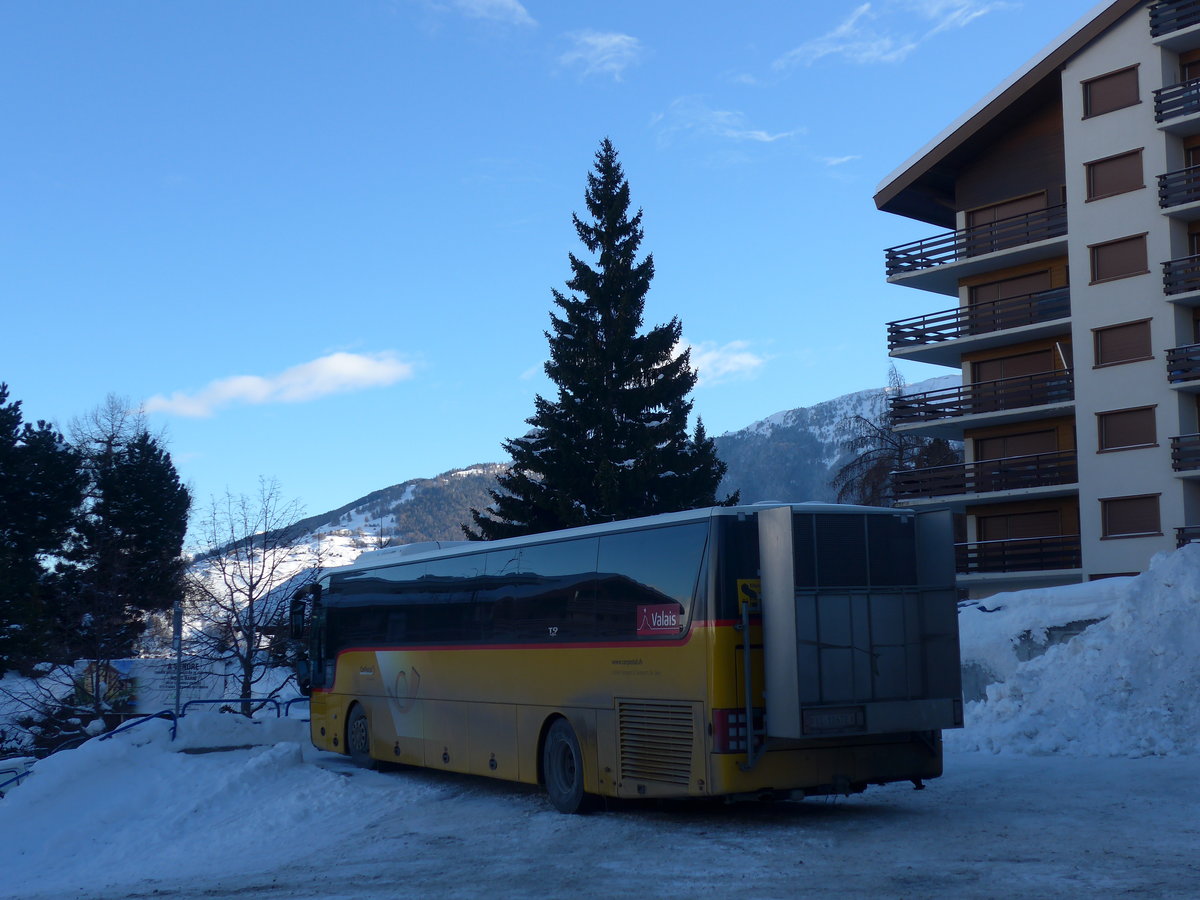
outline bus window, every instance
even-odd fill
[[[598,602],[597,619],[601,637],[629,640],[639,637],[656,637],[660,639],[679,635],[685,631],[700,576],[708,532],[708,522],[697,522],[654,529],[601,536],[598,564]],[[660,628],[644,622],[647,610],[674,615],[677,626],[673,628]]]
[[[500,641],[589,641],[595,636],[595,574],[597,547],[597,538],[584,538],[551,545],[535,545],[511,551],[494,551],[488,554],[487,578],[489,602],[492,608],[493,639]]]

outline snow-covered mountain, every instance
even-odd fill
[[[887,390],[880,388],[851,393],[807,407],[782,411],[742,429],[715,437],[716,450],[729,467],[719,495],[741,489],[743,503],[764,500],[834,500],[828,481],[846,458],[843,446],[845,423],[855,415],[876,416],[882,409]],[[462,539],[460,524],[470,522],[469,509],[486,507],[504,464],[484,463],[426,478],[414,479],[373,492],[338,508],[304,520],[299,526],[315,541],[319,540],[328,566],[348,563],[366,549],[417,541]],[[958,375],[948,375],[907,386],[906,391],[927,391],[958,385]]]
[[[847,438],[846,423],[856,416],[874,418],[883,412],[888,390],[878,388],[851,393],[807,407],[780,412],[737,431],[724,434],[714,438],[719,456],[728,464],[728,470],[720,488],[721,495],[740,489],[742,502],[751,503],[766,500],[802,501],[807,500],[832,501],[836,498],[830,484],[833,474],[849,459],[842,442]],[[960,379],[956,373],[905,386],[905,392],[922,392],[958,386]]]

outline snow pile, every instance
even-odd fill
[[[966,703],[966,729],[945,734],[950,747],[965,750],[1082,756],[1170,756],[1200,752],[1200,545],[1189,545],[1174,553],[1156,555],[1148,571],[1137,577],[997,595],[959,614],[962,654],[968,689],[972,671],[988,673],[984,700]]]
[[[386,808],[354,809],[363,799],[343,776],[306,764],[307,725],[295,719],[268,719],[256,724],[232,715],[190,715],[181,722],[181,741],[171,742],[167,721],[149,722],[107,741],[94,740],[73,751],[60,753],[38,762],[32,775],[4,798],[0,811],[0,828],[7,836],[0,844],[0,871],[6,872],[0,896],[21,896],[40,891],[102,889],[111,879],[150,878],[176,883],[217,870],[231,876],[286,864],[313,849],[311,840],[296,842],[297,836],[323,832],[331,822],[345,821],[361,813],[378,818],[387,814]],[[244,744],[244,736],[261,728],[281,743],[230,753],[185,754],[179,751],[194,742],[206,745],[216,736]]]

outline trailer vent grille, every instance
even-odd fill
[[[647,701],[618,701],[618,722],[620,739],[620,762],[622,779],[633,779],[686,785],[690,783],[694,736],[694,719],[692,707],[688,704]]]

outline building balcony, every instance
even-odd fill
[[[957,365],[962,352],[1011,343],[1013,339],[1009,332],[1020,328],[1022,341],[1069,331],[1070,291],[1066,287],[961,307],[888,323],[888,347],[893,355],[944,365]]]
[[[1059,535],[1035,538],[1011,539],[955,544],[957,572],[963,574],[1026,572],[1081,568],[1081,548],[1079,535]]]
[[[1200,254],[1170,260],[1163,263],[1163,274],[1164,292],[1168,297],[1200,291]]]
[[[1200,0],[1160,0],[1149,8],[1151,36],[1156,39],[1162,38],[1193,26],[1200,25]]]
[[[1200,133],[1200,77],[1154,90],[1154,99],[1155,119],[1161,130],[1180,135],[1188,135]]]
[[[1057,255],[1063,252],[1067,230],[1066,204],[1061,204],[985,224],[948,232],[885,250],[885,266],[889,281],[955,296],[959,278],[1001,266],[1015,265]]]
[[[1075,450],[1065,450],[897,472],[892,473],[893,492],[896,500],[910,500],[1013,491],[1077,483],[1077,455]]]
[[[1200,166],[1193,166],[1158,176],[1158,194],[1160,207],[1169,211],[1178,218],[1191,219],[1200,218]]]
[[[1200,434],[1190,434],[1171,437],[1171,454],[1173,471],[1186,472],[1200,470]]]
[[[1175,528],[1177,549],[1189,543],[1200,542],[1200,525],[1189,525]]]
[[[1168,349],[1166,362],[1168,382],[1173,385],[1186,385],[1200,390],[1200,344],[1193,344],[1184,346]]]
[[[958,387],[897,396],[889,399],[894,426],[948,425],[948,421],[969,417],[986,416],[987,424],[996,424],[1023,419],[1042,418],[1061,414],[1074,400],[1073,376],[1068,370],[1013,377],[986,382],[978,382]],[[948,427],[919,429],[924,433],[941,436],[959,436],[962,425],[955,423]]]

